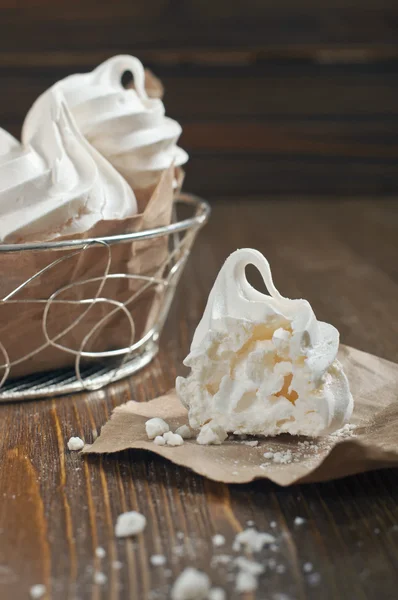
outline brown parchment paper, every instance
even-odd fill
[[[186,440],[182,447],[158,446],[148,439],[145,432],[145,421],[153,416],[166,419],[172,430],[188,422],[186,409],[181,405],[173,390],[166,395],[145,403],[131,401],[116,408],[94,443],[85,447],[83,453],[112,453],[130,448],[148,450],[162,456],[176,464],[184,466],[212,480],[228,483],[246,483],[256,479],[269,479],[283,487],[299,482],[316,482],[334,479],[349,475],[374,469],[398,466],[398,365],[378,357],[347,346],[340,346],[339,356],[349,379],[356,406],[350,423],[357,425],[354,430],[345,429],[341,434],[310,440],[303,437],[285,435],[272,438],[248,438],[244,440],[232,436],[222,446],[201,446],[194,440]],[[271,451],[291,451],[292,461],[286,464],[277,464],[264,458],[264,453]],[[253,445],[258,439],[258,446]]]
[[[41,270],[58,259],[68,257],[52,267],[17,293],[14,298],[18,303],[0,303],[0,341],[6,350],[12,363],[46,343],[42,327],[44,305],[31,300],[47,300],[56,291],[68,285],[104,275],[108,258],[108,249],[101,245],[93,245],[84,250],[27,251],[12,253],[0,253],[0,299],[4,297]],[[99,222],[95,227],[74,239],[98,238],[132,232],[136,232],[169,224],[171,220],[176,178],[182,183],[183,173],[172,166],[162,174],[158,186],[139,202],[140,214],[128,219]],[[161,276],[168,256],[168,236],[159,239],[115,245],[111,247],[111,274],[124,273],[145,276]],[[48,327],[49,336],[53,339],[84,313],[82,320],[70,331],[56,341],[62,345],[78,351],[84,338],[99,320],[114,309],[114,305],[102,303],[87,310],[87,305],[53,304],[49,312]],[[130,345],[132,332],[126,315],[120,310],[99,328],[85,346],[85,351],[105,351]],[[18,377],[35,372],[46,371],[74,365],[75,356],[50,346],[36,355],[12,367],[9,377]],[[152,306],[160,304],[159,298],[164,290],[158,286],[151,286],[130,306],[135,328],[134,337],[137,341],[150,327],[156,317],[156,312]],[[124,302],[146,284],[141,280],[116,278],[108,280],[100,297]],[[58,296],[59,300],[82,300],[95,297],[101,281],[92,283],[78,284]],[[0,366],[5,358],[0,354]],[[0,379],[4,371],[0,367]]]

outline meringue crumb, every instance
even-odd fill
[[[267,452],[263,454],[264,458],[271,460],[276,464],[288,464],[292,462],[292,458],[293,458],[291,450],[288,450],[284,452]]]
[[[38,600],[42,598],[46,593],[47,590],[45,585],[41,584],[35,584],[37,585],[33,585],[30,589],[30,597],[34,600]]]
[[[203,425],[196,440],[198,444],[203,445],[221,445],[225,440],[228,436],[227,432],[219,425],[211,421]]]
[[[242,571],[247,572],[255,576],[257,576],[263,573],[265,569],[263,565],[257,562],[248,559],[245,557],[241,556],[234,559],[234,565],[238,567]]]
[[[233,545],[233,551],[239,551],[242,545],[246,550],[254,552],[260,552],[265,545],[271,544],[276,541],[273,535],[263,532],[259,532],[253,528],[250,528],[238,533],[235,538]]]
[[[298,516],[294,519],[294,523],[296,526],[300,526],[304,524],[305,523],[305,519],[299,516]]]
[[[163,566],[166,562],[166,557],[163,555],[158,555],[160,554],[156,555],[152,555],[150,558],[150,561],[151,565],[156,566]]]
[[[210,591],[210,579],[206,574],[191,567],[187,567],[179,576],[172,587],[171,594],[171,600],[206,600]]]
[[[100,547],[97,547],[95,551],[95,556],[99,558],[104,558],[106,556],[106,552],[104,548]]]
[[[158,436],[161,436],[165,433],[169,431],[169,425],[161,418],[156,417],[148,420],[145,424],[146,433],[149,439],[154,439]]]
[[[166,442],[164,438],[162,438],[164,437],[159,435],[155,437],[154,442],[157,445],[162,446],[166,444]]]
[[[118,516],[115,528],[115,533],[116,537],[127,537],[131,536],[136,535],[144,530],[146,525],[146,520],[145,516],[138,512],[134,511],[123,513]]]
[[[79,451],[84,448],[85,442],[79,437],[71,437],[67,443],[67,446],[70,451]]]
[[[217,534],[213,536],[212,539],[213,546],[218,547],[219,547],[225,544],[225,540],[226,541],[224,536],[220,534]]]
[[[180,446],[184,444],[184,442],[183,438],[179,434],[168,431],[163,436],[164,439],[167,445],[172,446]]]
[[[187,425],[182,425],[175,430],[175,434],[177,434],[181,436],[184,440],[187,439],[191,439],[194,437],[194,433],[192,429]]]
[[[224,589],[220,587],[215,587],[210,589],[210,591],[208,595],[208,600],[226,600],[226,593]]]
[[[303,570],[305,573],[309,573],[313,570],[313,566],[312,563],[308,562],[305,562],[303,566]]]
[[[116,570],[120,570],[123,566],[123,563],[120,561],[116,560],[112,562],[112,569]]]
[[[258,582],[256,577],[252,574],[250,572],[240,571],[237,576],[236,581],[236,591],[241,594],[242,593],[251,592],[256,590],[258,586]]]
[[[99,585],[103,585],[107,583],[107,577],[104,573],[97,571],[94,574],[94,583]]]

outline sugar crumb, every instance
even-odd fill
[[[123,513],[118,516],[115,528],[115,533],[116,537],[127,537],[135,535],[142,532],[145,528],[146,524],[146,518],[141,513],[134,511]]]
[[[95,571],[93,579],[94,579],[94,583],[100,585],[105,585],[107,582],[107,577],[104,573],[97,571]]]
[[[224,536],[220,534],[217,534],[213,536],[212,539],[213,546],[218,547],[222,546],[225,544],[225,540],[226,541]]]
[[[171,600],[206,600],[210,591],[210,579],[206,574],[191,567],[187,567],[179,576],[172,587],[171,594]]]
[[[100,558],[104,558],[106,556],[106,552],[104,548],[100,547],[97,547],[95,551],[95,553],[96,557]]]
[[[85,444],[83,440],[79,437],[72,437],[67,441],[67,446],[70,451],[79,451],[83,449]]]
[[[34,600],[38,600],[40,599],[45,595],[47,590],[45,585],[43,584],[35,584],[37,585],[33,585],[30,589],[30,597]]]
[[[166,558],[164,555],[160,555],[158,554],[156,555],[152,555],[150,558],[150,562],[152,566],[163,566],[166,562]]]

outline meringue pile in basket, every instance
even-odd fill
[[[182,129],[178,123],[166,117],[162,99],[149,97],[145,89],[145,71],[139,60],[131,56],[117,56],[106,61],[90,73],[72,75],[56,83],[37,99],[28,113],[23,124],[21,143],[0,128],[0,243],[52,240],[61,237],[84,233],[101,221],[124,219],[137,215],[140,198],[149,190],[153,191],[163,172],[173,164],[177,168],[187,161],[188,155],[176,145]],[[134,88],[126,89],[122,83],[122,76],[129,71],[134,77]]]
[[[306,300],[285,298],[276,289],[273,283],[269,263],[261,253],[252,249],[242,249],[236,251],[227,259],[218,276],[209,297],[205,312],[195,332],[190,353],[183,363],[192,370],[187,378],[177,377],[176,388],[179,398],[188,410],[189,424],[193,429],[201,429],[198,439],[199,443],[221,443],[229,433],[273,436],[283,433],[312,436],[328,434],[340,428],[350,419],[353,409],[353,401],[347,378],[340,363],[336,358],[339,345],[339,332],[332,325],[317,321],[311,306]],[[245,278],[247,265],[254,265],[259,271],[270,294],[266,295],[253,288]]]

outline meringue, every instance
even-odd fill
[[[24,123],[21,144],[4,131],[0,130],[0,241],[5,242],[50,240],[58,237],[84,233],[101,220],[123,219],[137,214],[137,202],[133,191],[120,175],[80,134],[60,92],[53,90],[42,99],[42,112],[39,119],[34,111],[28,114]]]
[[[176,382],[177,395],[188,410],[190,426],[195,429],[211,423],[235,434],[274,435],[285,433],[316,436],[334,431],[349,420],[353,409],[353,400],[343,368],[336,358],[339,345],[339,333],[332,325],[317,321],[310,304],[305,300],[284,298],[274,286],[268,262],[260,252],[252,249],[243,249],[235,252],[227,259],[218,276],[209,297],[205,312],[195,332],[190,353],[183,363],[192,369],[187,378],[179,377]],[[256,266],[262,276],[270,295],[264,294],[253,288],[246,279],[245,268],[250,264]]]
[[[172,165],[180,166],[188,160],[187,153],[176,145],[182,131],[181,127],[175,120],[165,117],[165,110],[162,100],[158,98],[149,98],[145,89],[145,72],[142,64],[137,58],[127,55],[120,55],[107,60],[91,72],[82,74],[74,74],[58,82],[37,99],[31,109],[30,118],[39,121],[43,116],[45,109],[45,97],[55,88],[61,90],[65,97],[68,106],[80,130],[87,139],[121,174],[134,190],[147,188],[157,184],[163,171]],[[122,76],[126,71],[131,72],[134,78],[134,89],[125,89],[122,84]]]

